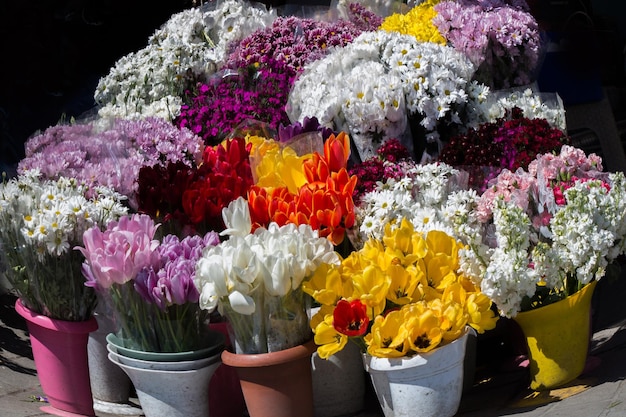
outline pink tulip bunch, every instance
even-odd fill
[[[154,238],[158,226],[154,222],[150,216],[141,214],[132,214],[134,215],[121,217],[119,221],[109,223],[106,230],[102,231],[97,228],[90,228],[83,235],[84,248],[77,248],[85,257],[82,270],[87,281],[85,285],[101,290],[107,290],[114,284],[122,285],[136,277],[142,269],[158,262],[158,251],[159,241]]]

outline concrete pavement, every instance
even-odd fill
[[[502,321],[502,325],[490,334],[478,337],[476,367],[473,385],[464,392],[458,416],[463,417],[494,417],[505,416],[528,417],[611,417],[626,416],[626,304],[623,299],[626,294],[626,280],[614,283],[599,283],[594,296],[594,331],[587,369],[579,378],[564,388],[538,394],[528,390],[528,375],[522,357],[518,355],[520,347],[515,340],[511,340],[511,322]],[[15,297],[3,293],[0,297],[0,417],[32,417],[50,415],[41,411],[43,393],[39,385],[24,321],[13,309]],[[382,417],[375,396],[368,385],[365,409],[355,417]],[[98,417],[121,417],[121,415],[96,412]]]

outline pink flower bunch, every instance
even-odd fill
[[[108,223],[106,230],[102,231],[97,227],[93,227],[85,231],[83,238],[84,247],[76,247],[86,257],[82,267],[82,272],[86,279],[86,285],[95,288],[100,291],[110,289],[113,284],[123,284],[134,279],[143,268],[153,265],[158,261],[158,251],[159,241],[154,238],[158,226],[153,221],[150,216],[143,214],[135,214],[121,217],[119,221]]]
[[[489,186],[482,195],[477,208],[477,212],[482,222],[486,221],[491,217],[494,203],[497,197],[502,196],[506,202],[511,201],[533,215],[533,222],[545,224],[556,211],[559,205],[565,204],[564,192],[578,182],[583,182],[593,179],[603,180],[607,177],[608,173],[602,171],[602,159],[595,154],[586,155],[583,150],[565,144],[557,155],[550,152],[538,155],[528,166],[527,170],[519,169],[514,172],[505,169],[495,178],[489,182]],[[603,186],[608,189],[608,183],[604,182]]]
[[[562,146],[560,154],[547,153],[540,155],[528,165],[528,172],[532,175],[550,181],[563,181],[575,176],[583,178],[596,178],[603,175],[602,158],[595,154],[586,155],[583,150],[572,146]]]
[[[478,68],[475,77],[488,86],[498,89],[529,84],[539,61],[540,36],[538,23],[523,0],[450,0],[441,2],[434,6],[437,15],[432,22],[454,48],[467,54]]]
[[[530,204],[531,188],[536,187],[536,178],[524,171],[520,170],[513,172],[507,169],[503,169],[489,184],[489,186],[482,194],[477,207],[477,214],[479,219],[484,223],[491,217],[496,198],[502,196],[506,202],[511,201],[525,210],[529,210]]]

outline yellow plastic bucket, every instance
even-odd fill
[[[592,281],[576,293],[562,300],[537,309],[519,313],[513,318],[522,328],[527,343],[530,374],[531,379],[530,388],[538,391],[552,389],[566,384],[577,378],[582,372],[586,362],[590,338],[590,312],[592,295],[598,281]]]

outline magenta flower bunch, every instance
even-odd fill
[[[84,254],[83,273],[87,286],[95,288],[101,299],[114,314],[118,327],[117,334],[126,347],[145,351],[162,352],[179,352],[204,348],[208,342],[208,315],[199,308],[199,293],[194,283],[196,264],[206,246],[219,244],[220,238],[216,232],[210,232],[203,236],[195,235],[181,239],[174,235],[167,235],[160,241],[154,237],[159,226],[149,216],[142,213],[123,217],[117,222],[111,222],[105,231],[94,228],[86,230],[83,238],[84,246],[76,248]]]
[[[447,0],[433,6],[437,14],[433,22],[440,32],[454,48],[467,54],[477,68],[475,79],[495,89],[501,89],[530,84],[538,63],[540,48],[540,36],[538,23],[530,11],[525,0]]]
[[[188,128],[203,138],[207,144],[214,145],[222,141],[239,125],[249,120],[265,123],[269,129],[275,130],[281,125],[288,125],[290,121],[285,110],[289,93],[297,76],[307,63],[320,58],[332,47],[346,45],[365,30],[375,30],[382,20],[361,5],[355,4],[350,7],[349,18],[330,22],[293,16],[279,17],[269,27],[255,31],[236,45],[219,72],[207,83],[200,84],[195,90],[187,92],[180,114],[174,121],[179,126]]]
[[[55,179],[62,176],[74,178],[83,182],[92,190],[101,185],[111,188],[128,198],[131,207],[136,208],[137,179],[140,167],[159,165],[180,161],[188,166],[195,166],[201,159],[204,146],[202,139],[186,128],[179,128],[160,118],[148,118],[143,120],[117,120],[111,127],[101,128],[97,122],[51,126],[43,132],[28,139],[25,145],[25,157],[18,163],[18,173],[35,169],[40,171],[42,179]]]
[[[561,130],[552,126],[545,118],[526,118],[520,108],[514,107],[509,113],[493,122],[482,123],[476,128],[470,128],[466,133],[454,136],[443,147],[439,156],[440,161],[456,167],[460,167],[469,172],[470,177],[469,182],[482,192],[490,179],[495,178],[504,168],[513,172],[520,168],[526,169],[531,162],[540,154],[558,152],[563,144],[569,144],[570,138]]]
[[[237,126],[248,120],[253,120],[267,124],[269,128],[275,129],[282,124],[289,124],[289,119],[284,109],[296,72],[283,62],[268,58],[257,66],[251,65],[236,70],[225,70],[216,75],[207,83],[199,85],[197,93],[188,93],[188,104],[181,106],[181,115],[174,120],[180,128],[188,128],[203,139],[207,145],[216,145],[229,135]]]

